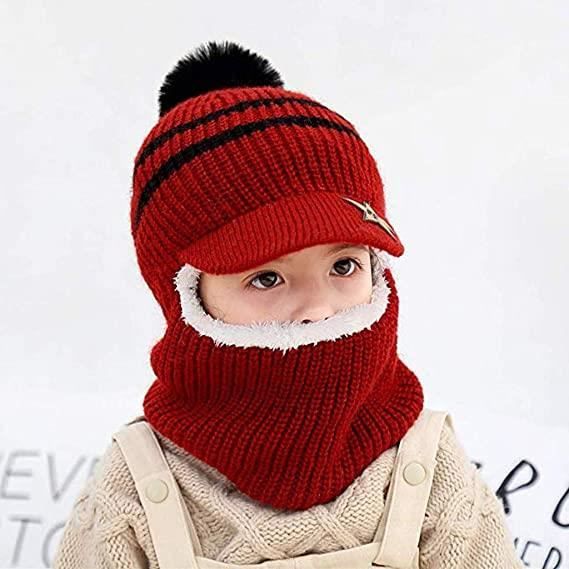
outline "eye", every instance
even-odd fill
[[[334,263],[334,268],[338,271],[341,276],[350,276],[356,270],[362,268],[362,264],[357,260],[353,258],[345,258],[339,260]],[[350,270],[351,267],[354,270]]]
[[[261,273],[250,280],[247,286],[252,286],[255,288],[262,290],[273,288],[278,277],[277,273],[270,271]],[[258,283],[262,286],[257,286],[255,283]]]

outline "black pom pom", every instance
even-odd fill
[[[224,88],[242,86],[265,86],[282,87],[284,84],[279,74],[266,59],[233,42],[228,41],[220,43],[212,41],[200,46],[178,61],[174,68],[167,74],[160,89],[159,100],[159,112],[161,116],[183,101],[209,91]]]

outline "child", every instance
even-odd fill
[[[233,43],[208,43],[179,61],[160,87],[160,118],[147,136],[135,160],[131,215],[132,231],[141,272],[163,310],[168,327],[150,353],[156,379],[144,397],[144,414],[119,429],[74,506],[56,555],[54,569],[193,567],[216,569],[236,567],[365,569],[369,567],[494,569],[520,567],[499,501],[467,458],[447,413],[425,409],[422,384],[397,354],[398,296],[388,257],[403,254],[402,242],[386,217],[383,187],[376,163],[352,123],[303,93],[285,90],[281,78],[265,59]]]

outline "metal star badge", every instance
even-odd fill
[[[368,202],[361,203],[355,200],[343,196],[343,199],[351,203],[360,209],[363,213],[363,221],[371,221],[379,225],[383,229],[390,234],[391,238],[397,239],[395,232],[391,226],[387,221],[377,214],[377,213]]]

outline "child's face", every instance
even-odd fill
[[[232,324],[246,324],[270,320],[285,321],[314,321],[327,318],[337,312],[355,305],[370,302],[372,287],[372,272],[369,246],[334,243],[308,247],[240,273],[217,275],[201,273],[198,289],[205,309],[211,316]]]

